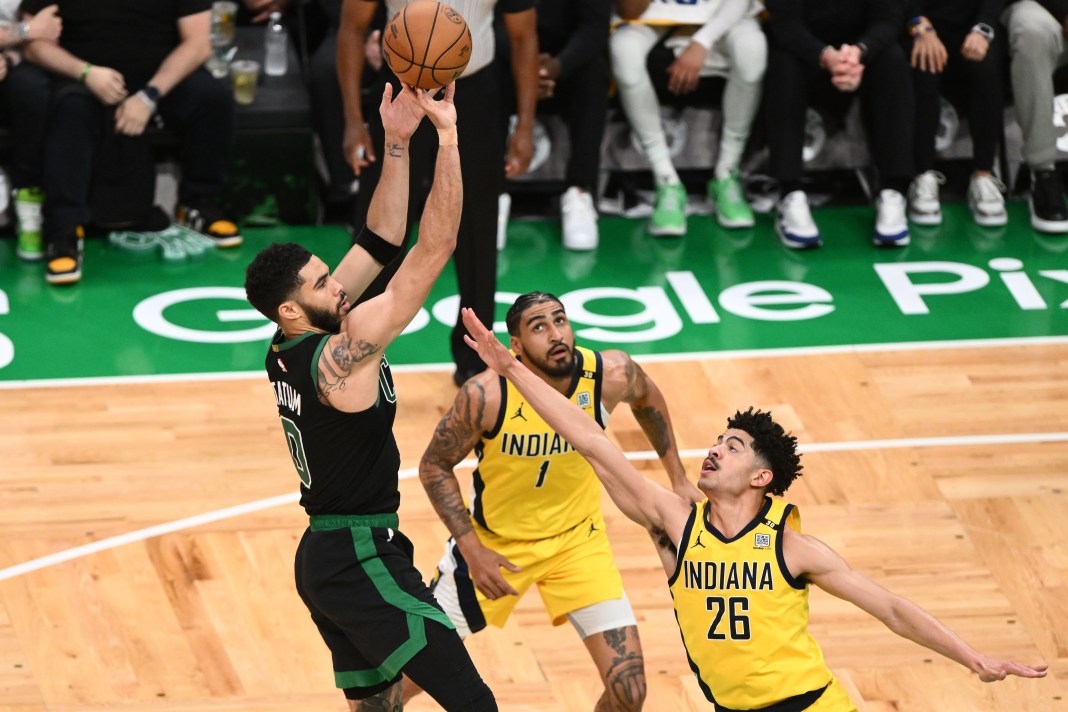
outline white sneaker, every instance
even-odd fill
[[[942,215],[939,196],[939,186],[946,182],[944,175],[936,171],[930,170],[918,175],[910,185],[908,193],[908,219],[919,225],[938,225],[942,223]]]
[[[789,193],[780,199],[777,210],[776,230],[783,245],[792,249],[805,249],[821,247],[822,243],[819,231],[812,217],[806,195],[801,189]]]
[[[1008,220],[1003,192],[1005,188],[1004,184],[992,175],[977,176],[973,175],[970,181],[968,191],[968,203],[976,223],[981,226],[1002,226],[1007,224]]]
[[[561,197],[562,231],[562,243],[565,248],[571,250],[592,250],[597,248],[599,237],[597,219],[597,213],[590,193],[572,185]]]
[[[876,201],[876,211],[875,232],[873,241],[876,246],[898,247],[908,245],[910,238],[906,216],[906,199],[901,193],[895,190],[884,189],[880,191]]]

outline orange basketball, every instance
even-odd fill
[[[423,89],[437,88],[452,82],[463,73],[471,57],[472,43],[470,31],[464,18],[452,6],[433,0],[416,0],[407,5],[388,22],[382,40],[384,58],[389,67],[401,81]]]

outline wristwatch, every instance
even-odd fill
[[[971,28],[971,32],[979,34],[989,41],[993,41],[995,37],[995,32],[992,26],[986,23],[978,23]]]
[[[158,88],[151,85],[147,85],[135,94],[135,95],[149,107],[151,114],[155,114],[160,96],[160,92]]]
[[[29,22],[19,22],[16,26],[17,37],[20,42],[25,42],[29,40]]]

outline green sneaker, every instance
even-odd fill
[[[717,221],[723,228],[746,228],[755,226],[754,215],[750,206],[746,200],[738,171],[734,170],[726,178],[709,180],[708,185],[708,195],[716,212]]]
[[[39,188],[20,188],[15,191],[15,212],[17,224],[17,254],[22,260],[35,261],[42,259],[44,255],[42,232],[42,209],[44,194]]]
[[[680,183],[673,183],[657,187],[656,202],[648,227],[648,233],[657,236],[680,236],[685,234],[687,229],[686,210],[687,195],[685,187]]]

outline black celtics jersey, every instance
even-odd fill
[[[319,401],[317,367],[320,355],[331,335],[309,332],[288,341],[279,330],[275,335],[266,357],[266,370],[275,394],[278,410],[289,451],[301,481],[301,504],[310,515],[333,514],[372,514],[396,512],[399,506],[398,475],[400,455],[392,429],[396,413],[396,400],[391,373],[384,354],[380,368],[378,398],[373,406],[357,413],[344,413]]]

